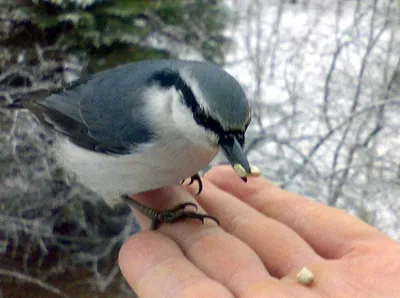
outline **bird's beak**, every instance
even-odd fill
[[[233,137],[233,141],[229,142],[225,142],[220,144],[221,148],[222,148],[225,155],[229,162],[242,179],[246,182],[247,181],[246,176],[251,173],[251,168],[249,163],[239,142],[236,137]],[[240,174],[239,173],[239,172],[244,172]]]

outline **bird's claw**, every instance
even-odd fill
[[[198,210],[198,206],[195,204],[190,202],[187,202],[179,204],[178,205],[171,209],[167,209],[172,212],[173,212],[185,209],[187,206],[191,206],[195,208],[196,212]]]
[[[203,188],[203,184],[200,176],[197,172],[196,174],[190,177],[190,180],[189,185],[192,185],[196,180],[199,186],[198,192],[197,192],[196,196],[200,194],[201,193]],[[181,184],[183,184],[184,183],[186,179],[182,179],[184,180],[181,180]]]
[[[128,205],[136,209],[143,214],[149,218],[150,218],[151,222],[150,230],[155,230],[163,223],[173,223],[177,221],[181,221],[187,219],[195,219],[200,220],[204,225],[204,220],[207,218],[215,221],[218,225],[220,224],[217,218],[213,217],[214,216],[198,213],[197,214],[198,207],[195,203],[189,202],[182,203],[170,209],[160,211],[146,206],[132,199],[128,196],[125,195],[121,197]],[[195,207],[195,211],[186,211],[185,208],[189,206]]]
[[[188,219],[196,219],[200,221],[204,224],[204,219],[208,218],[214,221],[219,225],[218,219],[212,216],[191,211],[185,211],[183,206],[179,206],[185,204],[181,204],[176,207],[172,209],[164,210],[159,212],[155,218],[151,218],[151,223],[150,230],[156,230],[160,224],[165,223],[173,223],[178,221],[182,221]]]

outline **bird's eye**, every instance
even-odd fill
[[[231,132],[223,134],[222,138],[225,143],[228,142],[233,142],[235,138],[238,141],[242,148],[244,146],[245,138],[244,133],[240,132]]]
[[[225,144],[231,144],[234,142],[235,138],[243,148],[245,140],[245,138],[244,133],[240,132],[226,132],[222,134],[220,134],[219,138],[220,138],[219,142]]]
[[[238,142],[240,143],[241,147],[243,147],[245,142],[245,137],[243,133],[239,134],[238,135]]]
[[[222,144],[232,144],[234,139],[233,138],[231,133],[223,133],[219,135],[219,142]]]

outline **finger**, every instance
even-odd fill
[[[228,232],[239,238],[253,249],[259,256],[270,273],[274,276],[280,278],[292,271],[297,271],[307,264],[322,260],[304,240],[294,231],[280,222],[267,217],[230,194],[218,188],[208,181],[204,180],[204,189],[201,195],[197,197],[198,201],[205,210],[212,210],[213,214],[219,219],[223,228]]]
[[[232,194],[267,216],[275,219],[283,223],[294,230],[311,245],[317,253],[326,258],[338,258],[343,256],[351,250],[355,242],[365,241],[367,242],[376,237],[380,238],[384,236],[370,226],[340,210],[325,206],[305,198],[280,189],[262,177],[256,178],[249,178],[247,184],[242,183],[235,173],[229,167],[218,167],[206,174],[206,178],[219,188]]]
[[[226,288],[211,279],[189,262],[180,249],[172,240],[159,233],[146,231],[134,235],[124,243],[120,251],[118,260],[121,271],[128,283],[139,297],[149,297],[153,298],[164,297],[233,297]]]
[[[162,225],[158,230],[173,239],[179,245],[183,252],[188,258],[192,262],[209,277],[217,281],[226,287],[236,296],[245,296],[249,286],[252,283],[271,278],[257,254],[245,243],[233,236],[227,233],[214,223],[201,225],[196,225],[186,221],[170,225]],[[174,197],[179,201],[187,201],[191,195],[182,187],[170,188],[170,195]]]

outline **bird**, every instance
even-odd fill
[[[251,111],[249,102],[243,89],[237,80],[213,62],[166,59],[164,60],[146,60],[124,64],[92,75],[72,83],[64,88],[43,98],[23,101],[23,107],[28,109],[45,125],[56,131],[55,156],[58,163],[70,173],[76,176],[78,181],[98,194],[111,206],[122,201],[136,208],[151,219],[151,229],[157,229],[161,223],[169,223],[188,218],[196,218],[204,222],[205,217],[220,223],[213,216],[185,210],[186,206],[196,206],[192,203],[184,203],[167,210],[156,210],[130,199],[131,195],[176,184],[189,177],[201,183],[198,172],[208,166],[221,149],[232,166],[239,166],[245,174],[240,177],[246,182],[246,173],[251,174],[251,168],[243,150],[246,130],[251,120]]]

